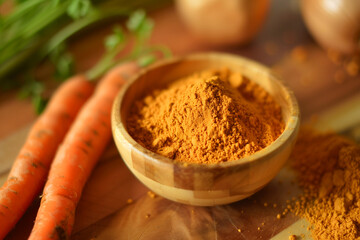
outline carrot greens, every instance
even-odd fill
[[[107,20],[120,17],[127,18],[137,9],[151,10],[158,8],[171,1],[170,0],[70,0],[15,0],[13,8],[8,15],[0,16],[0,90],[5,90],[23,87],[27,89],[39,85],[32,82],[41,81],[34,79],[34,71],[45,60],[49,58],[54,67],[54,79],[63,80],[74,74],[76,67],[73,58],[66,47],[70,39],[80,32]],[[153,23],[145,19],[145,11],[137,11],[127,25],[129,31],[137,41],[136,49],[131,55],[136,56],[145,47],[140,45],[145,43],[144,39],[148,38]],[[97,66],[95,70],[91,71],[91,77],[96,77],[114,64],[108,55],[117,56],[116,53],[107,53],[101,67]],[[41,112],[45,102],[44,91],[32,90],[30,96],[34,103],[41,103],[36,108]],[[114,44],[116,40],[125,41],[118,32],[114,32],[115,36],[106,40],[107,52],[109,52],[108,44]],[[29,86],[28,75],[33,79]],[[121,50],[117,46],[112,51]],[[106,62],[111,65],[106,66]]]

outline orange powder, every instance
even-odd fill
[[[176,81],[164,88],[155,90],[136,102],[127,120],[128,131],[132,137],[144,147],[152,151],[177,161],[193,163],[216,163],[238,159],[252,154],[264,148],[273,142],[282,132],[284,128],[280,107],[268,93],[258,85],[238,73],[225,69],[200,72]]]
[[[341,136],[331,133],[319,133],[307,128],[303,128],[300,133],[292,155],[292,165],[296,171],[298,176],[300,186],[303,188],[304,192],[293,204],[292,211],[297,215],[306,218],[311,224],[312,237],[316,240],[322,240],[337,239],[341,240],[354,239],[360,239],[360,149],[359,145]]]

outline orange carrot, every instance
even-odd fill
[[[111,138],[111,110],[113,101],[118,91],[122,85],[129,74],[134,73],[137,69],[136,64],[128,64],[114,69],[107,74],[99,84],[94,94],[83,107],[66,136],[63,143],[56,154],[49,173],[48,179],[45,185],[41,202],[36,218],[34,227],[29,238],[30,240],[57,239],[69,239],[72,229],[74,223],[76,207],[80,199],[83,188],[94,167]]]
[[[7,233],[11,230],[18,221],[44,185],[52,161],[58,147],[76,116],[80,109],[93,92],[95,87],[93,83],[89,82],[84,76],[78,75],[68,80],[56,91],[43,114],[38,119],[33,126],[13,165],[6,182],[0,189],[0,239],[3,239]]]

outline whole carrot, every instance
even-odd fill
[[[111,138],[111,110],[113,101],[118,91],[129,74],[134,73],[137,69],[136,64],[127,64],[114,69],[107,74],[99,84],[94,94],[83,107],[66,136],[64,141],[57,153],[51,167],[35,222],[34,227],[29,238],[30,240],[57,239],[69,239],[73,227],[76,207],[79,201],[84,186],[94,167]]]
[[[94,91],[94,85],[90,82],[82,75],[78,75],[66,81],[54,94],[45,111],[38,119],[33,126],[13,165],[6,182],[0,189],[0,239],[3,239],[7,233],[11,230],[18,221],[44,185],[49,168],[58,147],[83,104]]]

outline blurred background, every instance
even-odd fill
[[[229,0],[225,1],[215,0],[140,0],[132,1],[116,0],[98,1],[94,0],[44,1],[19,1],[11,0],[2,2],[0,10],[1,15],[0,22],[0,85],[1,89],[0,106],[0,115],[12,120],[6,124],[6,118],[0,126],[0,135],[4,136],[10,133],[12,128],[17,128],[35,118],[37,113],[41,112],[52,92],[62,81],[74,74],[88,71],[96,65],[107,52],[116,52],[118,62],[129,52],[133,39],[141,38],[138,51],[146,46],[153,45],[166,50],[166,57],[170,51],[175,56],[202,51],[221,51],[244,56],[260,62],[270,67],[280,75],[297,96],[304,120],[358,93],[360,88],[359,71],[360,2],[350,0],[301,0],[254,0]],[[126,21],[137,10],[144,10],[149,18],[143,23],[145,16],[137,16],[138,28],[129,29]],[[109,50],[107,41],[110,37],[126,46],[120,49]],[[19,111],[23,113],[21,118],[16,117]]]

